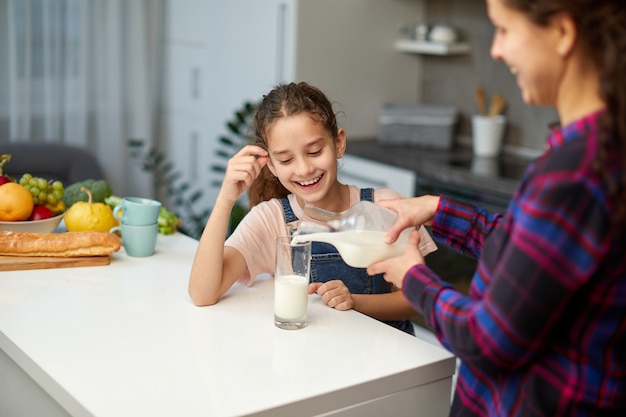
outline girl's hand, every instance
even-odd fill
[[[385,238],[386,243],[391,244],[395,242],[402,231],[410,227],[418,228],[423,225],[429,225],[431,224],[438,206],[440,197],[438,196],[425,195],[413,198],[402,198],[390,200],[382,200],[375,202],[381,206],[392,210],[398,213],[398,218],[395,224],[389,230]]]
[[[403,254],[397,257],[387,259],[371,265],[366,269],[369,275],[383,274],[384,279],[389,282],[394,284],[398,288],[402,288],[404,278],[409,269],[418,264],[425,264],[424,258],[419,250],[420,235],[418,230],[413,230],[410,235],[408,244]]]
[[[324,283],[311,283],[309,286],[309,294],[316,293],[321,296],[322,301],[328,306],[342,311],[352,309],[354,306],[354,301],[350,292],[342,280],[332,280]]]
[[[260,147],[255,145],[247,145],[234,155],[229,161],[218,198],[234,204],[239,197],[247,190],[260,173],[262,169],[266,164],[268,159],[268,155],[267,151]]]

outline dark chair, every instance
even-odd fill
[[[43,143],[21,143],[0,143],[0,154],[11,154],[11,160],[4,167],[5,173],[19,180],[23,173],[29,173],[36,177],[62,181],[65,186],[87,179],[106,179],[99,163],[92,153],[85,149],[63,144]]]

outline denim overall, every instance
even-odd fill
[[[352,294],[379,294],[391,292],[391,284],[385,281],[382,274],[371,276],[367,274],[366,269],[362,268],[354,268],[346,264],[343,260],[335,247],[329,243],[321,242],[312,242],[312,250],[311,271],[310,282],[324,282],[336,279],[341,279]],[[299,220],[295,215],[287,198],[282,198],[280,201],[282,205],[286,223],[288,224]],[[401,320],[399,321],[385,321],[383,322],[408,333],[414,336],[414,331],[410,320]],[[361,200],[373,201],[373,188],[361,189]]]

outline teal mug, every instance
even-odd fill
[[[113,216],[123,224],[137,226],[151,225],[157,223],[161,207],[161,203],[159,201],[147,198],[137,197],[124,197],[122,203],[113,208]]]
[[[109,230],[112,234],[119,231],[121,233],[122,243],[128,256],[135,257],[144,257],[154,255],[158,233],[158,224],[146,225],[141,226],[129,225],[123,223],[119,226],[116,226]]]

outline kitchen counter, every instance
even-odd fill
[[[338,311],[324,305],[316,294],[310,297],[308,328],[292,331],[277,329],[273,323],[273,279],[261,278],[251,287],[236,285],[215,306],[194,307],[187,294],[187,282],[197,242],[181,234],[158,237],[156,255],[146,258],[128,258],[123,250],[113,255],[109,266],[0,272],[0,415],[91,416],[103,417],[146,416],[297,416],[320,415],[362,416],[447,416],[456,361],[450,353],[354,311]]]
[[[478,158],[473,156],[471,148],[465,147],[455,147],[450,150],[437,150],[414,146],[381,144],[375,139],[349,141],[346,151],[350,154],[414,171],[417,175],[418,190],[415,194],[428,193],[449,193],[461,198],[470,190],[478,196],[476,203],[485,202],[486,208],[501,209],[506,208],[506,203],[512,196],[526,168],[532,160],[509,155],[504,155],[497,158]]]

